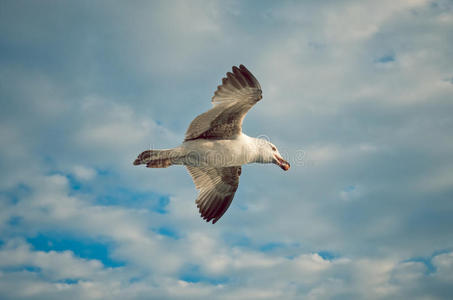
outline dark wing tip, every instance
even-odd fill
[[[207,222],[208,223],[212,221],[212,224],[214,224],[223,216],[230,205],[232,199],[234,195],[231,195],[224,199],[223,198],[223,203],[222,203],[216,207],[208,207],[208,209],[205,209],[207,208],[202,206],[204,205],[197,204],[201,218]]]
[[[241,89],[241,85],[240,82],[234,74],[230,72],[227,72],[227,78],[228,82],[234,86],[234,88],[239,89]]]
[[[258,81],[252,73],[242,64],[239,67],[240,70],[242,75],[248,82],[251,87],[255,87],[256,88],[261,89],[261,87]]]

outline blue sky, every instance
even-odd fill
[[[0,299],[422,299],[449,299],[453,293],[453,154],[453,59],[453,4],[448,0],[380,1],[145,1],[123,2],[97,1],[3,1],[0,5],[0,280]],[[143,149],[175,147],[183,140],[186,128],[194,117],[210,108],[210,98],[225,73],[236,65],[245,64],[261,82],[264,99],[249,112],[242,128],[249,136],[268,136],[293,166],[287,173],[272,165],[250,165],[243,167],[239,188],[231,207],[216,225],[208,224],[201,219],[194,203],[197,193],[188,173],[182,167],[154,170],[132,166],[132,162]]]

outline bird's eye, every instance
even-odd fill
[[[276,147],[272,146],[271,145],[272,151],[276,151]]]

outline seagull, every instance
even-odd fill
[[[259,82],[243,64],[238,67],[232,66],[232,72],[227,72],[226,77],[222,79],[222,84],[218,86],[212,98],[213,107],[195,118],[188,127],[183,143],[178,147],[170,149],[154,150],[147,150],[141,153],[133,164],[138,166],[143,164],[150,168],[164,168],[174,165],[184,165],[190,174],[199,193],[196,200],[196,204],[203,219],[214,224],[221,218],[229,207],[237,190],[241,173],[241,166],[250,163],[274,163],[286,171],[290,168],[290,164],[284,160],[275,145],[265,139],[249,137],[242,132],[242,123],[245,116],[252,106],[262,99],[262,91]]]

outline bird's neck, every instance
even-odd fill
[[[247,152],[247,163],[263,162],[262,161],[262,153],[261,149],[262,145],[265,141],[263,139],[255,138],[242,134],[240,138],[243,139],[243,143],[245,147],[245,151]]]

